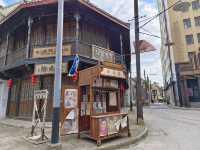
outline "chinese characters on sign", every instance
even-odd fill
[[[105,61],[115,63],[115,56],[114,52],[111,51],[107,49],[104,49],[104,48],[93,45],[92,48],[92,58],[100,61]]]
[[[102,73],[101,71],[101,75],[106,76],[114,77],[119,78],[125,79],[126,77],[124,72],[122,71],[111,69],[107,68],[103,68]]]
[[[42,47],[40,48],[34,48],[33,51],[33,56],[31,57],[36,58],[44,58],[51,57],[55,57],[56,53],[56,47]],[[71,45],[64,45],[63,48],[63,56],[67,56],[71,54]]]
[[[55,64],[36,64],[35,67],[34,74],[37,75],[41,75],[54,74],[55,70]],[[67,73],[67,63],[63,63],[62,66],[62,71],[63,73]]]

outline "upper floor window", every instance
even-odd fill
[[[199,42],[200,44],[200,33],[197,33],[198,44]]]
[[[199,9],[200,8],[200,4],[198,0],[194,0],[196,1],[192,1],[192,9],[195,10]]]
[[[194,44],[194,40],[193,35],[186,35],[185,37],[187,45],[189,45]]]
[[[200,26],[200,16],[194,18],[195,20],[195,26]]]
[[[184,28],[187,29],[191,27],[191,20],[189,19],[185,19],[183,20],[184,26]]]

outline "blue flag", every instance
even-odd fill
[[[78,70],[79,63],[80,59],[79,61],[79,57],[77,54],[74,59],[72,67],[70,69],[68,76],[72,77],[76,75]]]

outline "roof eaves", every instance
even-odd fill
[[[79,0],[77,1],[84,5],[96,12],[100,14],[101,15],[102,15],[112,21],[124,27],[129,30],[130,28],[130,24],[122,21],[122,20],[119,19],[113,16],[102,9],[101,9],[90,2],[85,0]]]
[[[19,11],[24,8],[27,8],[40,5],[45,5],[55,3],[58,1],[56,0],[33,0],[33,1],[21,3],[5,17],[1,20],[0,21],[0,25],[4,23],[5,21],[11,17],[16,13]],[[126,23],[120,20],[103,10],[99,8],[93,4],[87,1],[83,0],[76,0],[80,3],[89,8],[97,13],[100,13],[98,14],[102,15],[115,23],[119,24],[119,25],[124,27],[125,28],[129,30],[130,28],[130,24],[128,23]]]
[[[45,5],[53,3],[55,3],[58,1],[56,0],[33,0],[35,1],[25,2],[20,4],[12,11],[5,17],[1,20],[0,21],[0,25],[4,23],[4,22],[15,14],[19,11],[24,8],[27,8],[36,6],[41,5]]]

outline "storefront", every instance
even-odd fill
[[[123,68],[119,65],[113,65],[109,66],[103,65],[99,65],[80,71],[79,76],[79,100],[78,105],[79,111],[78,115],[79,121],[79,126],[78,137],[87,137],[97,141],[97,145],[100,145],[102,140],[117,136],[118,136],[123,132],[127,132],[128,137],[130,135],[129,130],[129,125],[128,114],[124,113],[121,113],[121,108],[123,101],[123,97],[125,90],[125,86],[126,74]]]

